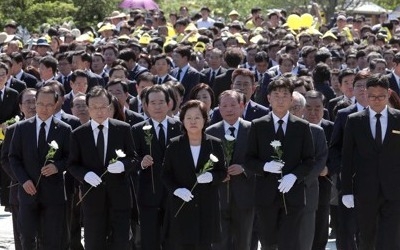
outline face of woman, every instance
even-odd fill
[[[196,96],[196,99],[203,102],[206,106],[208,112],[211,108],[211,103],[212,103],[210,94],[209,93],[207,90],[203,89],[204,90],[200,90]]]
[[[187,111],[184,118],[183,124],[188,134],[196,134],[201,133],[204,126],[204,119],[199,108],[195,107],[187,110]]]

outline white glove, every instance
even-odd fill
[[[97,187],[102,181],[102,180],[98,175],[91,171],[87,173],[86,173],[84,177],[84,180],[89,184],[94,187]]]
[[[344,207],[350,208],[354,208],[354,196],[352,195],[343,195],[342,198],[342,203],[346,206]]]
[[[293,174],[288,174],[284,176],[283,177],[280,181],[279,179],[280,185],[279,184],[278,188],[280,192],[285,193],[289,192],[291,188],[292,188],[294,184],[297,179],[297,177]]]
[[[120,161],[115,161],[117,162],[108,165],[107,170],[108,172],[116,174],[124,172],[124,166],[122,162]]]
[[[192,194],[188,189],[184,188],[179,188],[175,190],[173,194],[178,197],[185,201],[186,202],[187,202],[191,201],[194,196]]]
[[[266,162],[263,168],[263,169],[265,172],[276,173],[278,174],[282,172],[282,169],[284,165],[283,163],[276,161],[269,161],[271,162]]]
[[[206,172],[202,174],[197,177],[197,182],[201,184],[208,183],[212,182],[213,178],[212,174],[210,172]]]

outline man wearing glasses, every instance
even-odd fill
[[[356,208],[356,221],[360,231],[360,249],[392,249],[400,246],[400,183],[398,179],[399,164],[397,159],[400,148],[400,112],[387,106],[389,96],[388,92],[389,81],[386,76],[376,74],[367,79],[366,86],[369,108],[360,112],[350,115],[346,124],[343,143],[342,172],[342,190],[343,194],[342,201],[346,208]]]

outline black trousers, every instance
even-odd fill
[[[162,250],[161,244],[162,245],[161,239],[164,214],[164,210],[158,207],[152,207],[140,206],[140,220],[141,250]]]
[[[21,235],[21,243],[24,250],[36,249],[36,239],[38,238],[40,246],[40,249],[47,250],[61,249],[61,242],[60,237],[63,231],[62,227],[64,218],[65,208],[63,204],[57,205],[49,205],[36,202],[32,204],[20,204],[19,209],[19,214],[18,223]]]
[[[358,231],[356,221],[356,217],[355,212],[353,208],[350,209],[345,207],[342,202],[342,196],[340,193],[338,199],[339,199],[337,211],[337,220],[336,245],[338,250],[357,250],[357,243]]]
[[[14,240],[15,250],[22,250],[22,248],[20,236],[21,236],[20,233],[18,223],[19,205],[10,205],[10,208],[12,216],[13,230]]]

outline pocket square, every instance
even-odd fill
[[[398,130],[392,130],[392,133],[397,134],[399,134],[400,136],[400,131]]]

